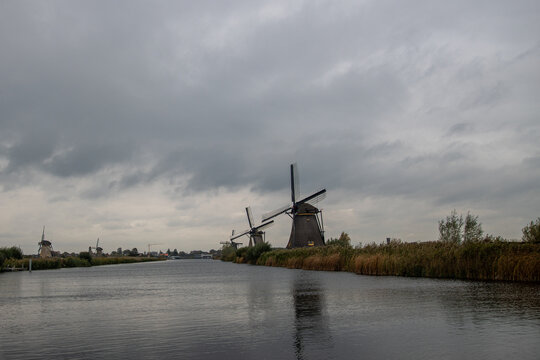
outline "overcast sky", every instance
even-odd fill
[[[219,248],[233,229],[242,230],[248,226],[244,208],[250,205],[256,218],[289,202],[289,163],[298,162],[301,193],[304,197],[325,186],[328,197],[318,205],[323,209],[327,238],[348,231],[354,244],[383,241],[388,236],[412,242],[438,239],[437,221],[453,211],[476,214],[487,233],[518,239],[524,225],[540,216],[540,2],[534,1],[201,1],[41,1],[4,0],[0,2],[0,246],[20,245],[25,253],[36,253],[43,225],[56,251],[82,251],[98,239],[107,253],[119,247],[147,249],[147,243],[160,243],[153,248],[185,250]],[[283,214],[267,232],[267,240],[274,246],[286,246],[292,221]]]

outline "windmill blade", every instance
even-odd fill
[[[290,165],[291,186],[291,198],[293,205],[296,201],[296,198],[299,197],[300,192],[299,191],[299,185],[298,176],[297,165],[298,164],[294,163]]]
[[[323,200],[326,195],[326,189],[323,189],[297,202],[297,204],[300,204],[305,203],[311,200],[313,200],[313,202],[317,202]]]
[[[264,223],[254,228],[256,231],[260,231],[271,226],[272,224],[273,226],[274,220],[271,220],[271,221]]]
[[[232,238],[235,234],[235,230],[233,228],[231,235]]]
[[[285,205],[285,206],[270,212],[263,215],[262,220],[262,222],[266,222],[266,221],[283,213],[284,213],[292,208],[291,205]]]
[[[242,232],[241,233],[231,237],[230,240],[233,240],[242,236],[249,234],[251,231],[251,229],[247,229],[249,230],[246,230]]]
[[[249,227],[252,228],[254,227],[255,223],[253,220],[252,212],[250,207],[246,207],[246,212],[248,219]]]

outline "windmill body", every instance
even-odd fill
[[[324,234],[324,230],[321,210],[311,204],[322,200],[326,194],[326,189],[323,189],[298,201],[296,199],[298,192],[298,187],[297,183],[298,179],[296,164],[291,164],[290,168],[291,178],[291,195],[292,205],[287,205],[263,216],[263,222],[284,213],[288,214],[292,219],[292,226],[287,248],[292,248],[316,246],[321,246],[325,245]]]
[[[42,237],[40,242],[38,243],[39,247],[38,252],[38,256],[41,258],[49,258],[53,256],[53,252],[52,243],[48,240],[45,239],[44,232],[45,227],[43,227]]]
[[[95,249],[96,253],[95,256],[99,256],[98,257],[103,255],[103,248],[101,247],[99,247],[99,239],[98,237],[95,247],[89,247],[89,253],[92,254],[92,249]]]
[[[308,203],[305,203],[298,206],[297,213],[293,217],[293,222],[287,248],[293,248],[313,246],[321,246],[325,245],[323,233],[319,219],[317,215],[320,214],[320,210]]]

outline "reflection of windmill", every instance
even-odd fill
[[[95,249],[96,252],[96,256],[102,256],[103,252],[103,248],[99,247],[99,239],[98,237],[95,247],[89,247],[89,251],[91,254],[91,249]]]
[[[269,213],[263,215],[263,222],[268,220],[281,214],[286,213],[292,218],[293,222],[290,237],[286,248],[291,248],[311,246],[321,246],[325,244],[324,239],[324,230],[322,218],[322,211],[307,202],[316,203],[326,197],[326,189],[323,189],[297,202],[296,198],[299,193],[297,169],[296,164],[290,164],[291,182],[291,195],[292,203]]]
[[[53,250],[51,242],[47,240],[45,240],[44,231],[45,227],[44,225],[43,229],[41,241],[38,243],[39,247],[38,252],[38,256],[42,258],[48,258],[53,256]]]
[[[245,235],[249,235],[250,240],[249,245],[250,247],[256,245],[265,241],[265,234],[262,230],[273,224],[274,221],[264,222],[258,226],[254,226],[253,218],[250,207],[246,207],[246,212],[250,229],[244,231],[237,235],[232,235],[230,239],[231,241]]]
[[[324,293],[317,278],[305,278],[300,276],[295,279],[292,290],[295,318],[295,329],[294,340],[295,352],[297,359],[319,358],[329,358],[334,346],[328,326],[327,318],[325,315],[325,310],[326,306]]]
[[[235,249],[238,249],[238,245],[242,245],[242,243],[238,242],[233,241],[235,240],[232,240],[228,241],[220,242],[220,244],[227,245],[229,245]],[[231,238],[234,237],[235,233],[235,230],[232,230],[231,237]]]

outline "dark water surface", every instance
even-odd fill
[[[306,271],[232,264],[208,260],[178,260],[163,262],[0,274],[0,359],[112,359],[119,358],[142,359],[329,359],[540,359],[540,285],[530,284],[492,283],[392,277],[370,277],[344,273]]]

